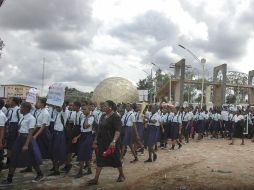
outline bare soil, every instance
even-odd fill
[[[136,190],[140,190],[144,189],[149,190],[204,190],[222,190],[226,189],[231,190],[254,190],[254,144],[250,140],[246,140],[245,145],[240,145],[241,141],[236,139],[235,145],[228,145],[229,141],[224,139],[214,140],[205,139],[199,142],[194,141],[182,147],[182,149],[169,152],[168,149],[164,150],[157,150],[158,158],[156,162],[150,163],[143,163],[147,158],[147,153],[143,156],[139,156],[140,161],[134,164],[128,163],[133,159],[130,153],[128,152],[124,161],[124,170],[126,177],[126,181],[122,183],[115,183],[118,176],[117,169],[109,168],[104,168],[101,174],[99,186],[87,187],[86,182],[95,175],[86,176],[79,179],[73,179],[78,170],[78,166],[74,165],[70,174],[66,175],[62,174],[58,177],[49,177],[37,184],[31,182],[35,174],[34,173],[24,174],[20,174],[18,170],[15,176],[13,185],[4,189],[77,189],[100,190],[117,189]],[[49,161],[44,164],[43,170],[46,175],[51,165]],[[4,171],[0,174],[1,180],[7,175],[7,171]]]

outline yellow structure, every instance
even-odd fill
[[[4,98],[13,97],[21,97],[19,98],[25,99],[28,92],[30,88],[35,88],[35,87],[19,84],[10,84],[6,85],[1,85],[0,88],[1,88],[0,91],[0,97]]]

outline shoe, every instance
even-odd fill
[[[93,179],[91,181],[90,179],[87,183],[87,187],[88,186],[98,185],[99,183],[97,180]]]
[[[118,182],[124,182],[125,181],[125,177],[123,176],[119,176],[117,180],[115,181]]]
[[[66,172],[67,166],[66,164],[64,167],[59,170],[62,172]],[[54,171],[54,168],[53,168],[49,171]]]
[[[144,151],[143,151],[139,154],[142,156],[144,156]]]
[[[3,180],[1,183],[2,186],[7,186],[12,184],[12,180],[11,180],[5,179],[7,180]]]
[[[38,175],[31,181],[34,182],[39,182],[43,180],[44,178],[44,176],[42,175]]]
[[[75,175],[76,180],[78,178],[84,177],[83,176],[83,175],[82,171],[79,171],[78,174]]]
[[[59,171],[55,171],[51,173],[47,176],[59,176],[60,174],[60,172]]]
[[[148,160],[144,161],[144,163],[152,162],[152,159],[149,158]]]
[[[153,161],[155,162],[157,159],[157,154],[153,154]]]
[[[82,175],[91,175],[92,173],[91,169],[88,169],[87,172],[86,172]]]
[[[135,160],[130,161],[130,163],[134,163],[138,161],[138,158],[133,159]]]
[[[86,164],[83,169],[84,169],[84,170],[88,168],[88,166]]]
[[[28,167],[20,171],[20,173],[28,173],[32,172],[32,168]]]
[[[72,167],[72,164],[68,165],[67,164],[65,172],[67,175],[70,171]]]
[[[182,145],[183,144],[179,144],[178,149],[181,149]]]
[[[174,149],[174,147],[172,147],[168,150],[171,151],[175,150]]]
[[[53,172],[55,171],[55,168],[53,167],[48,171]]]

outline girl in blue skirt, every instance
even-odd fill
[[[73,143],[77,143],[79,139],[78,150],[77,161],[79,161],[79,166],[80,166],[78,174],[74,177],[76,178],[80,178],[84,175],[88,175],[92,174],[91,166],[92,152],[93,136],[92,132],[92,128],[93,122],[95,122],[94,118],[95,117],[90,114],[91,112],[91,106],[87,105],[82,107],[83,109],[84,117],[82,118],[81,125],[81,132],[78,136],[74,137],[72,141]],[[84,163],[86,163],[87,172],[85,173],[83,173]]]
[[[151,109],[151,113],[148,117],[146,116],[147,121],[148,119],[147,132],[147,143],[149,155],[149,158],[145,161],[144,161],[145,163],[155,161],[157,160],[157,155],[154,150],[154,147],[157,141],[157,134],[158,134],[157,130],[160,130],[160,116],[158,112],[156,111],[158,110],[156,105],[152,105]],[[153,155],[153,159],[152,157]]]
[[[0,172],[3,168],[3,164],[4,154],[4,145],[3,147],[4,139],[4,130],[5,124],[7,120],[7,119],[3,111],[2,110],[3,106],[4,108],[4,100],[0,99]]]
[[[11,184],[12,182],[13,176],[16,169],[17,168],[21,168],[29,166],[33,166],[36,172],[37,172],[37,176],[34,178],[33,182],[37,182],[42,180],[43,179],[43,175],[41,170],[40,169],[39,165],[42,164],[42,159],[40,151],[38,146],[36,142],[32,137],[34,129],[36,123],[36,119],[30,114],[31,107],[30,103],[25,102],[21,104],[21,108],[20,110],[23,115],[18,125],[19,127],[19,133],[17,138],[13,146],[11,158],[9,171],[7,179],[2,181],[2,184],[7,185]]]
[[[63,164],[66,160],[67,156],[66,143],[65,126],[67,119],[67,117],[66,112],[64,112],[62,107],[58,106],[56,106],[56,112],[57,110],[56,117],[54,123],[54,130],[52,138],[51,147],[50,146],[51,152],[51,156],[53,163],[53,172],[48,175],[51,176],[55,176],[60,175],[59,168],[59,166]]]
[[[176,143],[178,144],[178,146],[179,150],[182,146],[179,140],[180,131],[180,127],[182,124],[182,118],[180,113],[179,111],[178,113],[176,108],[172,108],[174,109],[172,110],[174,114],[171,120],[171,125],[170,132],[172,143],[172,148],[171,146],[170,151],[175,149],[174,148]]]
[[[121,160],[123,160],[125,149],[128,145],[134,157],[134,160],[130,162],[132,163],[136,162],[138,161],[137,154],[134,149],[134,145],[133,134],[134,131],[133,128],[136,128],[136,123],[135,125],[136,120],[135,119],[135,115],[133,111],[133,108],[131,104],[127,104],[126,107],[127,113],[124,114],[122,118],[122,125],[124,129],[124,134],[122,144],[123,145],[122,148]]]

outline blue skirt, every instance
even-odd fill
[[[37,137],[37,143],[40,149],[41,154],[43,159],[49,159],[51,158],[50,153],[50,148],[52,137],[52,136],[47,126],[40,135],[40,136]]]
[[[23,152],[22,149],[27,139],[28,134],[20,134],[17,138],[14,144],[12,149],[11,158],[10,167],[18,168],[22,168],[30,166],[37,166],[42,164],[42,158],[39,147],[34,138],[33,137],[30,143],[29,142],[28,150]]]
[[[19,127],[17,122],[11,122],[8,127],[7,130],[7,139],[6,137],[7,143],[7,149],[10,150],[11,150],[18,136],[19,132],[18,133]]]
[[[55,122],[54,121],[50,121],[50,123],[49,130],[52,135],[54,131],[54,124]]]
[[[212,131],[216,131],[215,132],[219,131],[220,127],[220,122],[218,121],[213,120]]]
[[[125,127],[124,128],[124,135],[123,139],[122,144],[126,146],[126,145],[130,145],[129,146],[133,144],[133,127],[127,126]]]
[[[175,122],[173,122],[172,121],[170,130],[171,138],[172,141],[178,139],[179,137],[179,123]]]
[[[156,130],[157,128],[156,135],[157,142],[161,142],[162,133],[161,128],[160,126],[157,126]]]
[[[146,127],[144,127],[144,146],[149,146],[147,145],[148,141],[149,130],[148,126]]]
[[[158,136],[158,132],[157,132],[159,129],[159,127],[153,125],[149,125],[147,127],[148,129],[148,133],[147,146],[151,147],[152,146],[156,144]]]
[[[196,127],[196,132],[199,133],[203,133],[204,131],[204,122],[206,121],[202,120],[197,120]]]
[[[138,134],[140,138],[141,142],[144,142],[144,123],[140,122],[137,122],[136,125]]]
[[[69,124],[68,123],[66,132],[67,146],[67,153],[77,153],[78,151],[78,142],[76,143],[72,143],[72,139],[80,134],[80,125]]]
[[[81,133],[81,135],[79,139],[78,153],[77,157],[77,161],[88,161],[92,159],[92,151],[93,137],[92,132],[88,132],[84,133]]]
[[[51,157],[53,161],[65,161],[67,157],[66,142],[66,137],[64,131],[58,131],[54,130],[52,138],[51,147]]]

